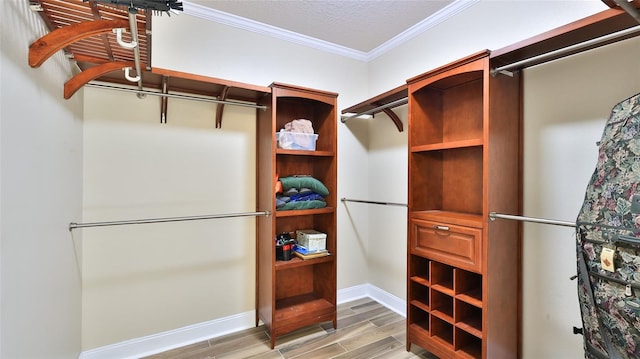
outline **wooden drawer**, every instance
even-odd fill
[[[482,232],[480,228],[475,228],[423,220],[411,219],[411,252],[447,264],[479,273],[481,272],[481,264]]]

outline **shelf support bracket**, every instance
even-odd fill
[[[168,96],[161,96],[161,116],[160,121],[161,125],[162,123],[166,124],[167,122],[168,99]],[[168,77],[166,76],[162,76],[162,88],[161,90],[164,95],[168,94]]]
[[[403,126],[401,121],[397,115],[391,110],[391,108],[400,106],[408,103],[408,99],[409,98],[405,97],[386,104],[378,106],[374,108],[357,114],[349,115],[341,115],[341,122],[344,123],[350,119],[355,118],[359,116],[366,115],[372,115],[378,112],[384,112],[393,121],[397,128],[399,132],[403,132]],[[373,102],[372,105],[376,105]]]
[[[76,75],[64,84],[64,98],[67,99],[71,98],[78,90],[89,82],[111,71],[120,70],[125,67],[129,67],[133,66],[133,62],[109,62],[89,68]]]
[[[54,30],[37,40],[29,46],[29,55],[28,62],[31,67],[36,68],[40,66],[50,57],[58,51],[71,44],[80,40],[99,34],[111,32],[113,28],[120,28],[128,26],[128,20],[92,20],[70,25],[60,28]]]
[[[222,117],[224,110],[224,103],[219,103],[217,106],[216,111],[215,124],[215,128],[221,128],[222,126]],[[219,97],[220,101],[226,101],[228,96],[228,94],[230,87],[225,85]]]
[[[389,108],[385,108],[381,110],[391,119],[391,120],[395,125],[399,132],[403,132],[403,126],[402,122],[395,112],[394,112]]]

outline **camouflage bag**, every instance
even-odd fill
[[[617,104],[612,110],[599,143],[599,154],[596,168],[587,187],[584,201],[576,222],[577,246],[578,292],[583,327],[585,358],[592,359],[619,358],[623,359],[640,358],[640,191],[638,187],[640,183],[640,93]]]

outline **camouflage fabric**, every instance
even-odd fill
[[[638,188],[640,181],[640,93],[617,104],[612,110],[599,145],[599,156],[595,170],[587,187],[585,198],[577,220],[577,256],[583,256],[587,275],[578,275],[578,292],[583,324],[585,358],[640,358],[640,192]],[[584,270],[580,268],[581,257],[577,257],[579,272]]]

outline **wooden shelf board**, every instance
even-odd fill
[[[298,210],[282,210],[280,211],[276,210],[275,213],[276,217],[281,217],[300,216],[305,215],[326,214],[333,213],[336,209],[333,207],[325,207],[323,208],[312,209]]]
[[[341,114],[352,113],[359,113],[367,111],[375,108],[407,97],[408,93],[406,84],[397,87],[384,93],[342,110]]]
[[[276,261],[275,266],[276,270],[282,270],[300,267],[305,266],[314,265],[333,261],[335,257],[331,255],[315,258],[305,260],[295,256],[289,261]]]
[[[410,148],[412,153],[443,150],[452,149],[472,147],[479,147],[483,146],[483,141],[480,137],[480,139],[474,139],[454,141],[449,141],[447,142],[413,146]]]
[[[477,346],[471,345],[461,348],[456,351],[459,357],[466,359],[478,359],[482,357],[481,351],[482,353],[482,348]]]
[[[483,217],[481,214],[465,213],[448,211],[438,210],[428,210],[424,211],[410,211],[410,219],[420,219],[441,222],[476,228],[483,228]]]
[[[426,312],[429,312],[430,310],[430,309],[429,305],[422,302],[422,301],[417,300],[413,300],[409,303],[415,307],[420,309]]]
[[[319,298],[311,293],[283,299],[277,300],[275,316],[276,322],[280,321],[284,322],[293,320],[297,320],[301,316],[308,316],[316,315],[313,313],[327,313],[336,309],[330,302],[323,298]]]
[[[284,98],[289,97],[300,99],[309,99],[325,103],[330,103],[333,107],[333,102],[328,102],[327,97],[332,99],[332,100],[338,97],[338,93],[309,88],[301,86],[290,84],[278,82],[273,82],[269,87],[280,90],[280,97]]]
[[[447,313],[437,309],[433,309],[431,312],[432,315],[450,324],[452,324],[455,322],[451,313]]]
[[[418,276],[413,276],[409,279],[414,282],[424,286],[430,286],[430,283],[428,279]]]
[[[581,43],[610,34],[639,25],[636,21],[623,10],[609,9],[524,40],[500,49],[491,52],[490,58],[493,66],[497,67],[513,63]],[[549,57],[544,61],[534,62],[527,66],[532,66],[580,52],[585,50],[581,49],[560,55]],[[623,38],[610,41],[606,44],[639,35],[635,33]],[[597,47],[593,46],[588,49]]]
[[[190,94],[204,96],[211,96],[220,97],[223,91],[227,90],[226,100],[231,100],[256,104],[265,95],[271,92],[271,88],[261,86],[217,78],[153,67],[150,71],[143,71],[142,76],[142,82],[145,89],[149,89],[155,91],[162,89],[164,77],[168,79],[167,86],[167,92],[174,94]],[[113,72],[103,75],[94,81],[123,85],[128,85],[132,83],[125,79],[121,72]],[[92,67],[94,65],[88,64],[84,68]]]
[[[335,155],[334,152],[330,151],[313,151],[301,150],[283,149],[280,148],[276,149],[276,154],[281,155],[292,155],[305,156],[328,157],[332,157]]]
[[[256,102],[266,94],[271,93],[271,89],[268,87],[217,78],[153,67],[151,72],[158,77],[149,78],[150,83],[157,88],[161,88],[161,76],[170,77],[169,85],[172,91],[192,93],[206,95],[211,93],[213,88],[218,90],[213,93],[222,93],[222,88],[227,87],[230,89],[227,95],[227,99]]]
[[[431,288],[439,292],[447,295],[453,297],[454,295],[453,285],[452,282],[443,282],[445,283],[432,284]]]
[[[456,294],[455,298],[465,302],[476,307],[481,308],[483,307],[482,296],[482,292],[480,288],[476,290],[464,293]]]
[[[437,343],[437,344],[446,348],[449,350],[453,350],[453,346],[452,341],[453,334],[451,334],[451,337],[444,337],[444,336],[432,333],[432,340]]]
[[[484,338],[483,337],[482,330],[482,318],[470,318],[463,321],[456,323],[456,327],[463,330],[468,333],[480,339]]]

